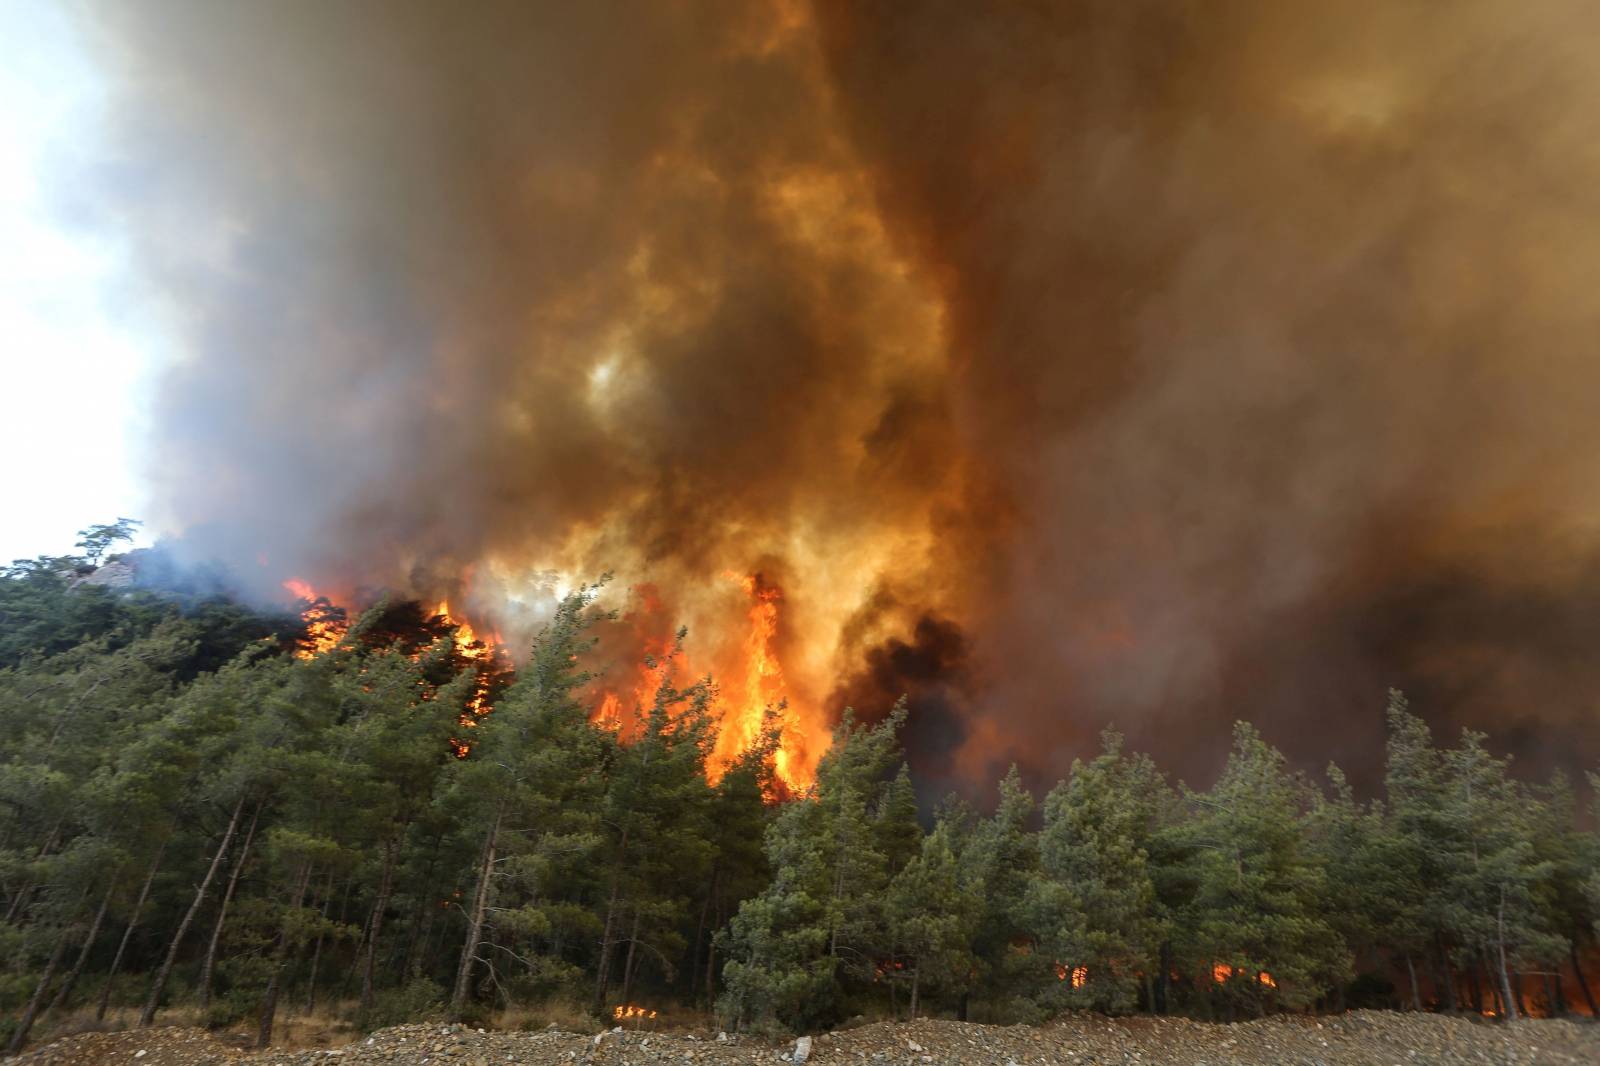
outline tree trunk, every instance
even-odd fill
[[[1505,1007],[1505,1015],[1512,1021],[1518,1017],[1516,1001],[1514,1001],[1510,985],[1509,968],[1506,949],[1504,924],[1505,890],[1502,884],[1499,905],[1497,912],[1497,944],[1501,992]]]
[[[473,967],[482,938],[483,927],[489,899],[499,830],[503,811],[497,807],[486,841],[468,931],[459,964],[449,1009],[449,1016],[452,1021],[460,1021],[470,987]]]
[[[1459,1009],[1455,986],[1455,976],[1449,961],[1449,957],[1442,941],[1436,938],[1436,951],[1437,971],[1439,975],[1439,985],[1445,1010],[1450,1013],[1454,1013]]]
[[[234,864],[227,882],[202,966],[198,992],[198,1006],[203,1013],[209,1009],[212,992],[213,977],[216,957],[224,927],[226,915],[251,848],[262,804],[259,800],[256,805],[239,854]]]
[[[25,1007],[17,1023],[7,1050],[8,1055],[17,1055],[26,1042],[28,1034],[36,1018],[49,986],[65,954],[70,936],[68,930],[63,930],[49,959],[35,991]]]
[[[716,946],[714,935],[707,944],[707,956],[705,980],[705,995],[708,1008],[715,1007],[715,956]],[[720,920],[721,910],[719,906],[717,927],[721,928],[722,924]]]
[[[1171,946],[1169,941],[1163,941],[1160,946],[1159,953],[1159,961],[1160,971],[1157,977],[1156,993],[1157,1013],[1164,1015],[1168,1012],[1168,1008],[1171,985],[1171,969],[1172,965]]]
[[[316,939],[311,962],[304,1013],[309,1015],[314,1011],[321,951],[325,937],[325,927],[333,893],[334,874],[331,869],[323,896],[323,903],[320,913],[321,920]]]
[[[192,923],[205,897],[232,840],[246,800],[241,796],[236,804],[224,835],[202,881],[196,890],[195,896],[172,938],[165,957],[138,1022],[140,1028],[148,1027],[152,1024],[162,994],[169,979],[185,934]]]
[[[25,880],[11,900],[3,920],[7,923],[20,922],[26,903],[29,899],[35,886],[33,881]],[[37,862],[46,856],[58,841],[62,821],[58,819],[45,841],[35,854],[33,861]]]
[[[629,829],[625,828],[619,844],[618,853],[614,867],[608,902],[606,920],[604,924],[600,956],[593,997],[592,1012],[601,1017],[605,1003],[614,946],[615,919],[619,900],[621,872],[628,842]]]
[[[436,914],[440,908],[428,904],[420,918],[420,927],[414,935],[416,942],[414,955],[408,948],[408,959],[407,974],[414,979],[420,976],[429,955],[433,929]]]
[[[1589,1008],[1591,1017],[1600,1017],[1600,1004],[1598,1004],[1581,966],[1576,940],[1569,943],[1570,960],[1581,991]]]
[[[107,1011],[114,977],[118,971],[131,937],[137,927],[143,906],[147,898],[158,870],[165,848],[165,843],[158,850],[145,880],[106,977],[105,983],[97,1006],[96,1021],[102,1021]]]
[[[705,897],[698,921],[693,950],[690,956],[691,976],[690,1003],[695,1002],[698,996],[701,978],[701,973],[698,965],[701,955],[701,949],[704,942],[707,922],[713,896],[715,892],[718,873],[718,864],[714,863],[711,871],[707,893]]]
[[[263,1049],[270,1046],[282,978],[282,973],[286,959],[291,928],[295,921],[296,914],[304,904],[312,873],[311,863],[307,861],[303,866],[289,907],[285,914],[274,953],[273,966],[263,998],[259,1019],[257,1047]]]
[[[913,967],[909,1009],[911,1019],[914,1020],[918,1017],[919,1003],[920,969],[920,958]]]
[[[363,1018],[371,1011],[374,1001],[374,983],[376,952],[384,916],[391,890],[395,848],[393,837],[385,845],[385,856],[378,894],[371,917],[363,971],[360,1001],[360,1013]]]
[[[624,966],[623,1003],[632,1003],[632,985],[637,954],[638,938],[640,919],[640,909],[635,906],[629,942],[629,947]]]
[[[1480,1015],[1484,1014],[1484,1001],[1482,985],[1480,981],[1479,972],[1480,966],[1479,962],[1474,962],[1469,966],[1467,975],[1469,1002],[1473,1012]],[[1482,968],[1487,969],[1486,965]]]
[[[1405,958],[1411,989],[1412,1009],[1420,1012],[1422,1008],[1419,983],[1413,959],[1411,953],[1407,951]]]
[[[83,970],[103,923],[112,896],[115,890],[117,878],[121,871],[121,865],[112,874],[107,890],[86,934],[77,958],[47,1010],[52,1013],[60,1009],[65,1003]]]
[[[1525,1017],[1529,1016],[1525,998],[1522,974],[1518,971],[1511,971],[1511,983],[1514,1003],[1520,1015]]]
[[[402,972],[413,978],[421,972],[421,956],[419,945],[425,949],[434,911],[438,909],[431,900],[427,892],[418,893],[417,907],[409,925],[403,961]],[[429,886],[434,885],[434,877],[442,835],[436,835],[434,843],[430,849],[428,865],[423,875],[421,884]]]

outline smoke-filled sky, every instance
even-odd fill
[[[588,3],[194,2],[85,4],[80,19],[111,88],[104,157],[63,177],[95,225],[131,244],[138,300],[159,310],[182,357],[160,384],[149,472],[155,525],[271,588],[291,574],[349,595],[382,587],[451,598],[518,635],[560,586],[607,571],[636,631],[686,621],[704,662],[725,663],[745,636],[743,574],[783,589],[778,648],[793,705],[814,728],[848,702],[875,716],[901,691],[913,696],[907,748],[934,786],[992,778],[1011,760],[1053,776],[1111,723],[1192,780],[1211,775],[1232,719],[1250,717],[1304,766],[1336,759],[1366,777],[1380,742],[1384,689],[1398,684],[1443,732],[1474,725],[1526,760],[1576,769],[1600,761],[1600,571],[1594,493],[1600,474],[1600,116],[1592,5],[1580,2],[1118,2],[1005,5],[777,0]]]

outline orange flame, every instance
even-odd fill
[[[283,582],[283,587],[299,600],[306,601],[308,605],[300,615],[306,627],[306,634],[299,642],[295,655],[302,659],[310,659],[331,650],[338,645],[347,632],[348,624],[327,597],[319,595],[310,584],[298,578],[291,578]]]
[[[728,571],[723,576],[736,582],[747,598],[744,638],[710,672],[718,683],[714,712],[719,724],[716,746],[708,759],[707,777],[714,785],[734,762],[760,740],[769,708],[779,716],[780,736],[773,768],[787,793],[801,793],[813,783],[815,758],[800,725],[801,717],[794,712],[794,694],[790,691],[779,655],[784,590],[760,573],[741,576]],[[652,706],[662,679],[660,670],[641,666],[629,683],[605,689],[599,695],[593,717],[597,724],[626,734],[634,714]],[[648,659],[658,662],[675,653],[670,640],[657,636],[642,637]],[[651,588],[645,587],[647,613],[661,610]]]
[[[759,740],[766,708],[783,705],[787,698],[785,679],[774,645],[778,630],[782,589],[763,580],[759,574],[740,578],[730,573],[725,575],[738,581],[752,603],[747,613],[749,629],[742,646],[743,658],[742,673],[731,678],[721,716],[721,728],[713,760],[712,775],[714,781],[744,751]],[[809,780],[801,780],[792,753],[781,746],[775,760],[777,774],[792,788],[810,784]]]
[[[1235,971],[1232,967],[1222,963],[1215,963],[1212,969],[1212,975],[1213,981],[1220,984],[1225,983],[1235,975]],[[1253,980],[1264,987],[1276,989],[1277,985],[1271,974],[1265,971],[1260,971],[1254,976]],[[1244,972],[1240,971],[1239,976],[1245,976]]]
[[[1058,981],[1070,981],[1070,985],[1074,990],[1084,987],[1087,981],[1088,971],[1086,966],[1069,967],[1062,963],[1056,961],[1054,968]]]
[[[459,724],[465,728],[475,728],[478,718],[490,713],[493,709],[490,699],[493,674],[498,666],[498,657],[502,643],[497,632],[487,640],[479,638],[471,624],[452,615],[448,600],[440,600],[434,611],[435,616],[454,627],[452,640],[458,655],[476,667],[476,676],[473,693],[467,701],[467,710],[459,717]],[[465,760],[471,752],[471,743],[460,738],[451,738],[450,745],[456,758]]]
[[[615,1020],[626,1020],[630,1019],[641,1020],[655,1020],[658,1015],[656,1011],[633,1005],[619,1005],[613,1009],[613,1016]]]

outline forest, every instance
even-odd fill
[[[1390,692],[1382,795],[1359,798],[1335,766],[1314,777],[1295,771],[1252,725],[1239,723],[1215,783],[1201,792],[1174,781],[1114,733],[1040,798],[1014,769],[985,794],[921,809],[898,739],[916,724],[903,704],[873,724],[844,715],[809,793],[787,796],[772,774],[775,727],[734,765],[712,770],[712,681],[676,678],[666,658],[655,700],[626,731],[595,722],[585,658],[600,611],[593,585],[567,595],[516,671],[494,677],[418,604],[383,601],[349,622],[335,645],[316,645],[301,616],[254,609],[200,586],[112,587],[87,581],[128,530],[118,524],[88,529],[79,555],[18,561],[0,575],[0,1037],[13,1052],[41,1033],[99,1025],[157,1023],[179,1010],[213,1028],[245,1028],[265,1047],[284,1012],[335,1011],[362,1028],[435,1018],[492,1026],[564,1012],[603,1021],[690,1012],[725,1030],[811,1032],[861,1015],[1034,1022],[1064,1010],[1171,1013],[1218,1020],[1368,1006],[1495,1015],[1594,1013],[1600,843],[1575,781],[1524,781],[1473,732],[1437,741],[1400,692]],[[491,714],[471,714],[493,686]]]

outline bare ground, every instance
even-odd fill
[[[1600,1025],[1578,1021],[1532,1020],[1506,1025],[1438,1015],[1364,1011],[1323,1018],[1277,1017],[1227,1026],[1170,1018],[1110,1019],[1095,1015],[1069,1015],[1044,1026],[993,1026],[937,1020],[874,1023],[815,1037],[809,1055],[810,1066],[868,1066],[879,1063],[979,1066],[1033,1066],[1043,1063],[1191,1066],[1314,1064],[1364,1066],[1412,1066],[1416,1064],[1600,1064]],[[201,1029],[178,1027],[70,1036],[16,1059],[30,1066],[126,1063],[132,1066],[199,1066],[347,1064],[486,1066],[509,1063],[585,1066],[776,1066],[795,1062],[797,1045],[682,1031],[616,1030],[588,1034],[552,1029],[535,1032],[499,1032],[433,1024],[384,1029],[342,1047],[244,1052],[222,1043]]]

